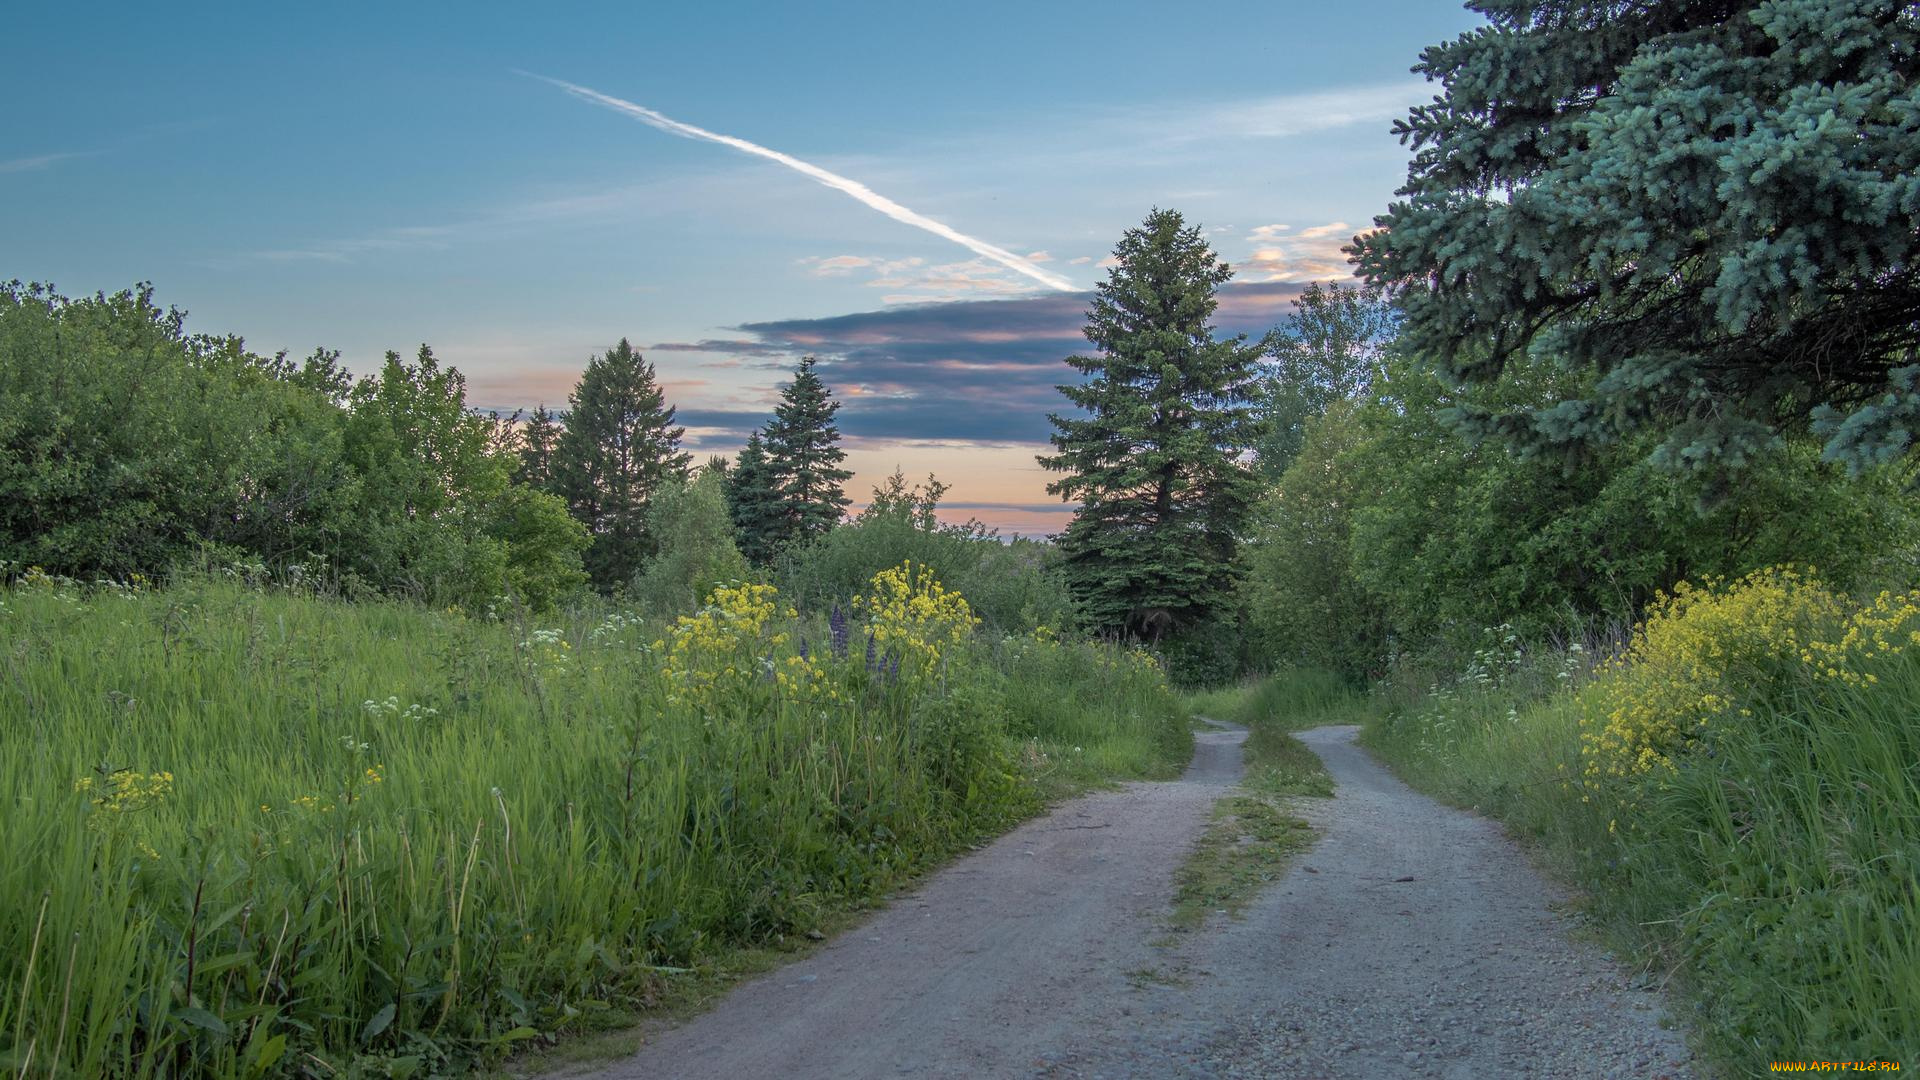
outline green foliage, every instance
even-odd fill
[[[1396,651],[1436,650],[1463,656],[1486,625],[1512,624],[1526,639],[1578,635],[1633,621],[1653,594],[1693,575],[1739,575],[1774,562],[1818,564],[1830,579],[1846,587],[1899,578],[1914,566],[1917,504],[1897,476],[1883,471],[1850,478],[1803,438],[1788,439],[1751,462],[1740,488],[1701,507],[1705,478],[1675,474],[1648,461],[1649,435],[1593,452],[1577,465],[1558,458],[1519,456],[1500,443],[1459,440],[1447,417],[1462,396],[1414,362],[1391,358],[1385,381],[1366,402],[1337,406],[1309,426],[1307,446],[1265,499],[1248,548],[1246,599],[1259,653],[1266,664],[1323,666],[1364,679]],[[1474,398],[1514,405],[1547,399],[1570,385],[1565,373],[1540,365],[1512,368]]]
[[[1378,600],[1363,587],[1356,565],[1372,553],[1356,551],[1352,537],[1355,511],[1373,495],[1372,478],[1351,466],[1351,458],[1370,436],[1362,411],[1348,403],[1336,403],[1326,415],[1310,425],[1303,449],[1260,505],[1246,557],[1249,568],[1245,594],[1256,650],[1267,666],[1330,669],[1356,681],[1364,680],[1379,664],[1386,649],[1389,624]]]
[[[749,567],[735,545],[733,524],[728,515],[725,496],[726,476],[710,466],[699,471],[693,479],[668,485],[656,493],[649,510],[648,531],[659,540],[660,548],[636,579],[630,592],[641,610],[662,618],[693,611],[716,587],[749,579]]]
[[[779,494],[778,483],[768,459],[762,433],[753,432],[727,475],[727,499],[730,516],[735,528],[740,551],[753,565],[765,565],[772,561],[785,534],[786,520]]]
[[[763,439],[768,471],[785,520],[777,543],[801,542],[824,534],[838,524],[851,500],[842,489],[852,472],[839,467],[846,453],[838,447],[839,433],[834,418],[840,403],[831,400],[830,391],[815,369],[814,357],[803,357],[791,382],[781,389],[781,399]]]
[[[1081,505],[1059,543],[1065,555],[1068,578],[1092,626],[1157,639],[1176,626],[1204,622],[1232,593],[1239,534],[1257,490],[1251,471],[1239,459],[1256,435],[1252,406],[1260,347],[1240,337],[1217,341],[1210,321],[1218,305],[1214,290],[1232,276],[1203,239],[1176,211],[1154,210],[1141,226],[1127,231],[1113,252],[1119,263],[1098,287],[1083,333],[1099,352],[1066,361],[1087,380],[1059,388],[1085,418],[1050,417],[1056,454],[1038,458],[1043,467],[1066,474],[1047,489]]]
[[[872,500],[857,518],[806,544],[786,550],[776,571],[785,593],[806,610],[824,611],[858,593],[877,572],[909,561],[928,568],[968,598],[976,614],[991,628],[1013,633],[1045,626],[1059,633],[1077,626],[1076,613],[1059,566],[1059,553],[1051,546],[1024,539],[1001,540],[976,522],[946,526],[934,516],[945,486],[930,476],[925,486],[910,485],[898,470],[873,492]]]
[[[1251,648],[1248,619],[1236,602],[1240,597],[1230,597],[1203,620],[1179,626],[1156,643],[1156,648],[1167,669],[1169,679],[1175,686],[1185,689],[1223,684],[1259,666],[1263,658]]]
[[[83,577],[159,572],[207,542],[252,550],[275,560],[338,555],[359,494],[356,480],[341,461],[338,410],[315,384],[337,390],[329,355],[320,354],[303,368],[246,354],[238,340],[188,336],[182,312],[155,307],[150,288],[71,301],[46,287],[14,283],[0,288],[0,559]]]
[[[1248,727],[1253,730],[1284,733],[1333,724],[1360,724],[1374,717],[1375,701],[1338,672],[1315,668],[1292,668],[1244,680],[1239,683],[1187,694],[1182,700],[1195,715]]]
[[[536,613],[548,612],[586,586],[588,579],[580,560],[590,541],[585,527],[572,518],[565,503],[557,496],[519,483],[509,486],[489,508],[488,535],[506,544],[505,582],[507,595],[528,605]]]
[[[1462,409],[1462,420],[1529,445],[1605,445],[1627,432],[1654,430],[1662,464],[1738,469],[1764,460],[1781,429],[1817,408],[1829,457],[1861,469],[1913,449],[1916,310],[1920,312],[1920,108],[1912,89],[1920,75],[1920,17],[1902,0],[1732,0],[1726,3],[1591,4],[1577,0],[1480,0],[1490,25],[1425,51],[1417,70],[1445,87],[1397,128],[1415,151],[1401,199],[1354,248],[1367,281],[1396,291],[1404,305],[1407,345],[1460,376],[1483,381],[1529,355],[1553,357],[1595,377],[1545,404],[1509,410]]]
[[[1261,434],[1254,448],[1258,467],[1264,478],[1272,480],[1283,474],[1304,446],[1308,424],[1338,402],[1356,400],[1366,394],[1375,381],[1397,326],[1393,310],[1379,295],[1336,283],[1311,282],[1294,302],[1286,324],[1269,339],[1274,355],[1260,387]]]
[[[211,548],[272,568],[300,566],[312,577],[411,594],[433,602],[479,604],[509,591],[536,604],[551,603],[573,586],[581,540],[552,505],[509,483],[510,466],[496,447],[496,424],[467,412],[462,378],[423,349],[412,363],[390,353],[380,373],[355,383],[339,365],[337,353],[320,351],[300,363],[248,354],[239,339],[188,335],[182,311],[158,309],[149,289],[71,301],[46,288],[13,284],[0,294],[0,560],[84,578],[159,575]]]
[[[516,450],[518,460],[515,468],[514,479],[536,489],[552,491],[556,482],[556,456],[563,430],[560,418],[549,411],[543,403],[538,405],[519,431]]]
[[[686,479],[691,456],[678,450],[685,429],[673,426],[675,408],[666,404],[652,367],[625,337],[603,355],[590,361],[571,397],[553,459],[554,489],[567,500],[575,517],[587,525],[593,539],[584,561],[595,586],[606,592],[627,586],[659,542],[647,529],[647,504],[665,485]]]
[[[493,452],[491,423],[466,411],[464,378],[454,368],[443,369],[425,345],[412,363],[389,351],[380,374],[358,381],[351,391],[342,434],[342,458],[359,481],[358,521],[343,555],[344,567],[370,582],[403,590],[431,602],[478,604],[505,591],[508,556],[505,543],[492,535],[490,505],[509,489],[511,464]]]
[[[95,1077],[450,1074],[499,1059],[523,1042],[644,1008],[676,968],[703,967],[724,951],[813,928],[827,911],[874,897],[1074,784],[1177,773],[1190,749],[1183,715],[1152,660],[1106,647],[966,634],[925,670],[876,666],[767,602],[750,611],[727,599],[696,627],[652,628],[632,610],[573,611],[535,622],[506,622],[385,600],[347,603],[302,592],[197,580],[161,592],[79,586],[34,574],[0,591],[0,715],[7,717],[9,753],[0,756],[0,866],[0,1071]],[[691,491],[713,518],[712,489]],[[763,658],[788,680],[766,679]]]
[[[1787,616],[1806,607],[1776,595],[1742,603],[1746,583],[1666,608],[1674,624],[1641,636],[1613,667],[1593,675],[1594,648],[1534,649],[1510,631],[1493,633],[1464,669],[1434,682],[1404,682],[1364,739],[1409,781],[1448,800],[1493,814],[1534,839],[1587,893],[1593,910],[1621,947],[1674,974],[1696,1008],[1695,1029],[1729,1075],[1755,1074],[1779,1059],[1909,1059],[1920,1050],[1920,977],[1916,977],[1916,853],[1920,851],[1920,787],[1911,764],[1920,757],[1911,704],[1920,698],[1920,642],[1907,634],[1920,616],[1915,596],[1884,596],[1823,630]],[[1681,719],[1695,747],[1647,770],[1593,770],[1596,724],[1646,721],[1618,708],[1625,699],[1687,707]],[[1744,667],[1758,644],[1779,654],[1764,670]],[[1683,682],[1711,682],[1726,700],[1704,701]]]

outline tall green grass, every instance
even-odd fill
[[[519,1043],[643,1005],[662,981],[729,948],[812,926],[825,911],[872,894],[1034,809],[1051,790],[1101,777],[1167,775],[1186,759],[1185,718],[1158,671],[1108,649],[1027,639],[969,644],[924,678],[906,679],[864,659],[858,634],[841,658],[825,624],[782,618],[764,660],[787,666],[805,645],[839,700],[781,693],[750,658],[716,676],[726,691],[697,706],[663,680],[653,629],[619,612],[582,613],[537,624],[387,602],[351,603],[209,581],[140,593],[38,580],[0,594],[0,1073],[10,1076],[408,1075],[459,1070],[501,1056]]]
[[[1338,673],[1318,668],[1298,668],[1250,678],[1229,686],[1191,692],[1182,697],[1187,709],[1197,715],[1258,730],[1295,731],[1318,726],[1362,723],[1372,715],[1375,704],[1365,691],[1357,688]]]
[[[1589,682],[1588,654],[1507,644],[1484,651],[1465,671],[1434,685],[1380,689],[1383,710],[1362,739],[1412,784],[1449,801],[1488,812],[1533,838],[1552,866],[1580,885],[1614,944],[1684,990],[1702,1050],[1734,1076],[1762,1073],[1771,1060],[1920,1060],[1920,661],[1916,650],[1874,661],[1875,684],[1855,687],[1796,676],[1770,683],[1736,680],[1742,717],[1735,708],[1672,769],[1623,780],[1583,780],[1582,718],[1605,716],[1603,674]]]

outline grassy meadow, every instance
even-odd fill
[[[674,980],[732,949],[811,930],[828,913],[876,895],[1066,790],[1114,778],[1172,776],[1191,751],[1185,715],[1153,660],[1128,650],[980,631],[965,600],[910,566],[879,576],[857,605],[802,616],[767,585],[721,589],[699,613],[662,626],[605,603],[533,621],[517,610],[437,610],[402,601],[345,602],[289,587],[203,577],[167,586],[84,584],[31,573],[0,590],[0,807],[0,1070],[8,1075],[111,1076],[413,1075],[474,1067],[556,1034],[641,1010]]]
[[[1684,990],[1705,1052],[1734,1076],[1758,1073],[1773,1059],[1920,1061],[1920,713],[1920,592],[1849,598],[1799,570],[1777,569],[1681,589],[1654,602],[1646,619],[1617,640],[1534,648],[1502,629],[1459,671],[1435,683],[1383,683],[1363,741],[1416,787],[1492,815],[1536,841],[1544,858],[1584,890],[1592,913],[1617,946]]]

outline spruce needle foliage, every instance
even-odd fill
[[[764,443],[769,466],[785,517],[785,541],[802,540],[824,534],[837,524],[851,501],[842,488],[852,473],[840,467],[846,453],[838,447],[840,435],[834,419],[840,404],[831,399],[830,390],[814,369],[816,361],[810,356],[802,358],[791,383],[782,389],[781,400],[766,431]]]
[[[590,362],[570,399],[565,431],[558,440],[555,458],[556,486],[594,538],[584,560],[595,585],[605,591],[625,586],[657,548],[657,540],[647,529],[648,502],[665,484],[685,481],[691,457],[678,448],[685,429],[674,425],[675,408],[666,404],[653,367],[623,337],[613,349]]]
[[[764,565],[770,562],[778,550],[785,519],[772,467],[761,431],[750,434],[747,444],[738,455],[727,477],[727,496],[729,512],[736,530],[739,550],[754,565]]]
[[[1813,416],[1830,458],[1860,468],[1911,452],[1920,404],[1920,13],[1902,0],[1739,0],[1621,4],[1568,0],[1477,0],[1491,25],[1425,51],[1416,69],[1443,87],[1396,128],[1415,152],[1400,199],[1352,249],[1367,281],[1394,289],[1405,309],[1405,344],[1457,377],[1483,382],[1530,352],[1597,375],[1590,389],[1530,410],[1461,409],[1467,426],[1535,447],[1586,448],[1641,428],[1662,432],[1655,461],[1720,474],[1746,466],[1785,429]]]
[[[1240,336],[1219,340],[1210,321],[1218,305],[1215,291],[1232,273],[1177,211],[1156,209],[1114,248],[1118,264],[1098,288],[1083,332],[1098,352],[1066,361],[1087,380],[1058,388],[1085,416],[1052,415],[1054,454],[1038,458],[1043,468],[1067,474],[1047,490],[1081,505],[1061,540],[1069,579],[1093,626],[1149,636],[1203,621],[1228,601],[1240,534],[1258,487],[1252,473],[1239,459],[1253,443],[1256,369],[1263,347]]]

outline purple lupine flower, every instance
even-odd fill
[[[865,658],[865,664],[870,671],[875,669],[876,651],[876,642],[871,630],[868,635]]]
[[[804,661],[810,659],[809,649],[805,638],[803,636],[799,642],[798,651],[800,658]]]
[[[898,654],[890,654],[883,665],[889,684],[896,682],[898,677],[900,662]]]
[[[843,659],[847,656],[849,636],[849,622],[846,614],[837,602],[831,608],[829,619],[832,652],[835,657]]]

